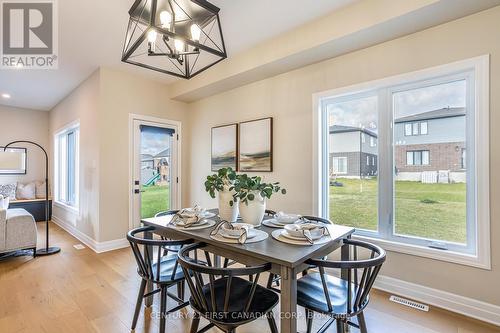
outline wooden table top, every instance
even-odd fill
[[[187,238],[202,242],[237,253],[251,256],[262,260],[268,262],[290,267],[295,267],[301,264],[308,259],[316,257],[316,254],[325,252],[330,246],[333,250],[338,247],[338,242],[343,239],[351,235],[355,230],[354,228],[337,225],[332,225],[328,227],[332,240],[326,244],[305,246],[295,245],[284,243],[274,239],[271,234],[276,229],[262,225],[258,229],[266,232],[270,235],[266,240],[254,243],[242,244],[244,245],[226,243],[214,240],[210,236],[210,232],[215,227],[211,227],[199,230],[179,229],[168,225],[172,218],[172,215],[155,218],[142,219],[142,223],[147,226],[153,226],[157,228],[159,232],[169,234],[176,238]]]

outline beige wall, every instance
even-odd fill
[[[185,123],[187,106],[183,103],[172,101],[168,98],[166,86],[150,80],[134,75],[105,68],[101,68],[101,82],[102,106],[99,117],[100,149],[100,180],[99,184],[100,200],[100,214],[101,227],[100,241],[124,238],[129,227],[129,167],[130,161],[128,141],[129,137],[129,114],[135,114],[158,117],[166,119],[180,121],[183,127]],[[187,202],[187,188],[183,187],[184,201]],[[188,134],[184,131],[182,142],[186,144]],[[187,160],[183,154],[183,165],[188,165]]]
[[[73,224],[78,231],[82,232],[96,242],[102,242],[123,239],[128,231],[129,219],[129,114],[138,114],[185,122],[187,105],[169,100],[166,86],[139,76],[101,67],[50,112],[50,129],[51,135],[64,126],[76,120],[80,120],[80,211],[79,215],[60,207],[54,207],[54,215],[64,222]],[[184,201],[187,202],[187,192],[184,190]]]
[[[98,189],[99,179],[99,133],[97,129],[100,100],[100,71],[97,70],[68,96],[50,111],[50,131],[51,149],[53,153],[53,142],[55,133],[75,121],[80,121],[80,158],[79,162],[80,172],[80,201],[79,214],[55,204],[53,208],[53,217],[71,225],[79,231],[92,239],[97,240],[99,236],[99,199],[100,193]]]
[[[47,150],[49,149],[49,113],[44,111],[38,111],[15,108],[0,105],[0,147],[16,140],[26,140],[33,141],[39,144]],[[17,147],[27,148],[27,175],[0,175],[0,184],[15,182],[25,183],[37,180],[43,180],[45,177],[45,157],[42,151],[38,148],[32,145],[23,143],[14,145]]]
[[[312,93],[382,78],[485,54],[491,54],[491,199],[492,270],[490,271],[390,252],[382,274],[490,303],[500,305],[500,290],[497,286],[500,279],[500,207],[494,204],[500,201],[500,173],[494,172],[500,165],[500,133],[494,129],[500,126],[500,95],[496,93],[500,88],[500,45],[497,33],[500,29],[500,6],[490,10],[411,35],[309,66],[204,99],[190,105],[190,129],[191,136],[189,174],[189,191],[191,204],[197,203],[206,206],[215,206],[216,202],[210,199],[203,189],[204,178],[210,173],[210,128],[217,125],[270,116],[274,116],[274,165],[275,169],[273,173],[264,174],[267,180],[279,180],[288,190],[287,196],[278,196],[270,201],[271,208],[307,213],[313,211],[312,200]]]

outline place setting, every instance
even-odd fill
[[[208,211],[206,209],[199,206],[194,206],[196,207],[182,209],[174,215],[168,224],[168,226],[173,228],[185,230],[187,229],[192,230],[197,230],[209,228],[214,226],[217,222],[212,218],[216,217],[216,214]]]
[[[266,220],[263,224],[269,227],[276,228],[280,228],[272,232],[272,237],[277,240],[286,243],[296,245],[314,245],[323,244],[329,242],[331,239],[327,226],[323,223],[309,220],[297,214],[287,214],[280,212],[276,214],[274,219]]]
[[[254,243],[262,241],[268,238],[268,234],[264,231],[258,230],[254,228],[254,225],[246,223],[233,223],[226,221],[222,221],[210,232],[210,237],[214,240],[226,243],[235,244],[241,244]]]
[[[277,212],[279,213],[275,214],[273,218],[267,219],[262,221],[262,225],[264,225],[271,228],[276,228],[281,229],[285,227],[286,225],[293,224],[301,220],[302,216],[297,214],[289,214],[282,212]]]

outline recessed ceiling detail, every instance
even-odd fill
[[[205,0],[136,0],[129,12],[130,17],[122,57],[122,61],[135,65],[167,74],[189,79],[228,57],[227,56],[219,15],[220,9]]]

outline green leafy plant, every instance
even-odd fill
[[[236,180],[237,176],[235,171],[232,168],[228,167],[219,169],[217,173],[207,176],[205,183],[205,189],[213,199],[217,196],[215,193],[226,190],[231,188]]]
[[[247,205],[248,205],[248,201],[253,201],[255,198],[255,193],[260,193],[261,197],[270,199],[273,194],[279,192],[286,195],[286,189],[280,187],[280,182],[270,183],[266,183],[262,182],[262,178],[257,176],[250,177],[246,174],[237,175],[234,185],[229,190],[234,190],[233,199],[230,203],[231,206],[233,206],[235,202],[239,200]]]

